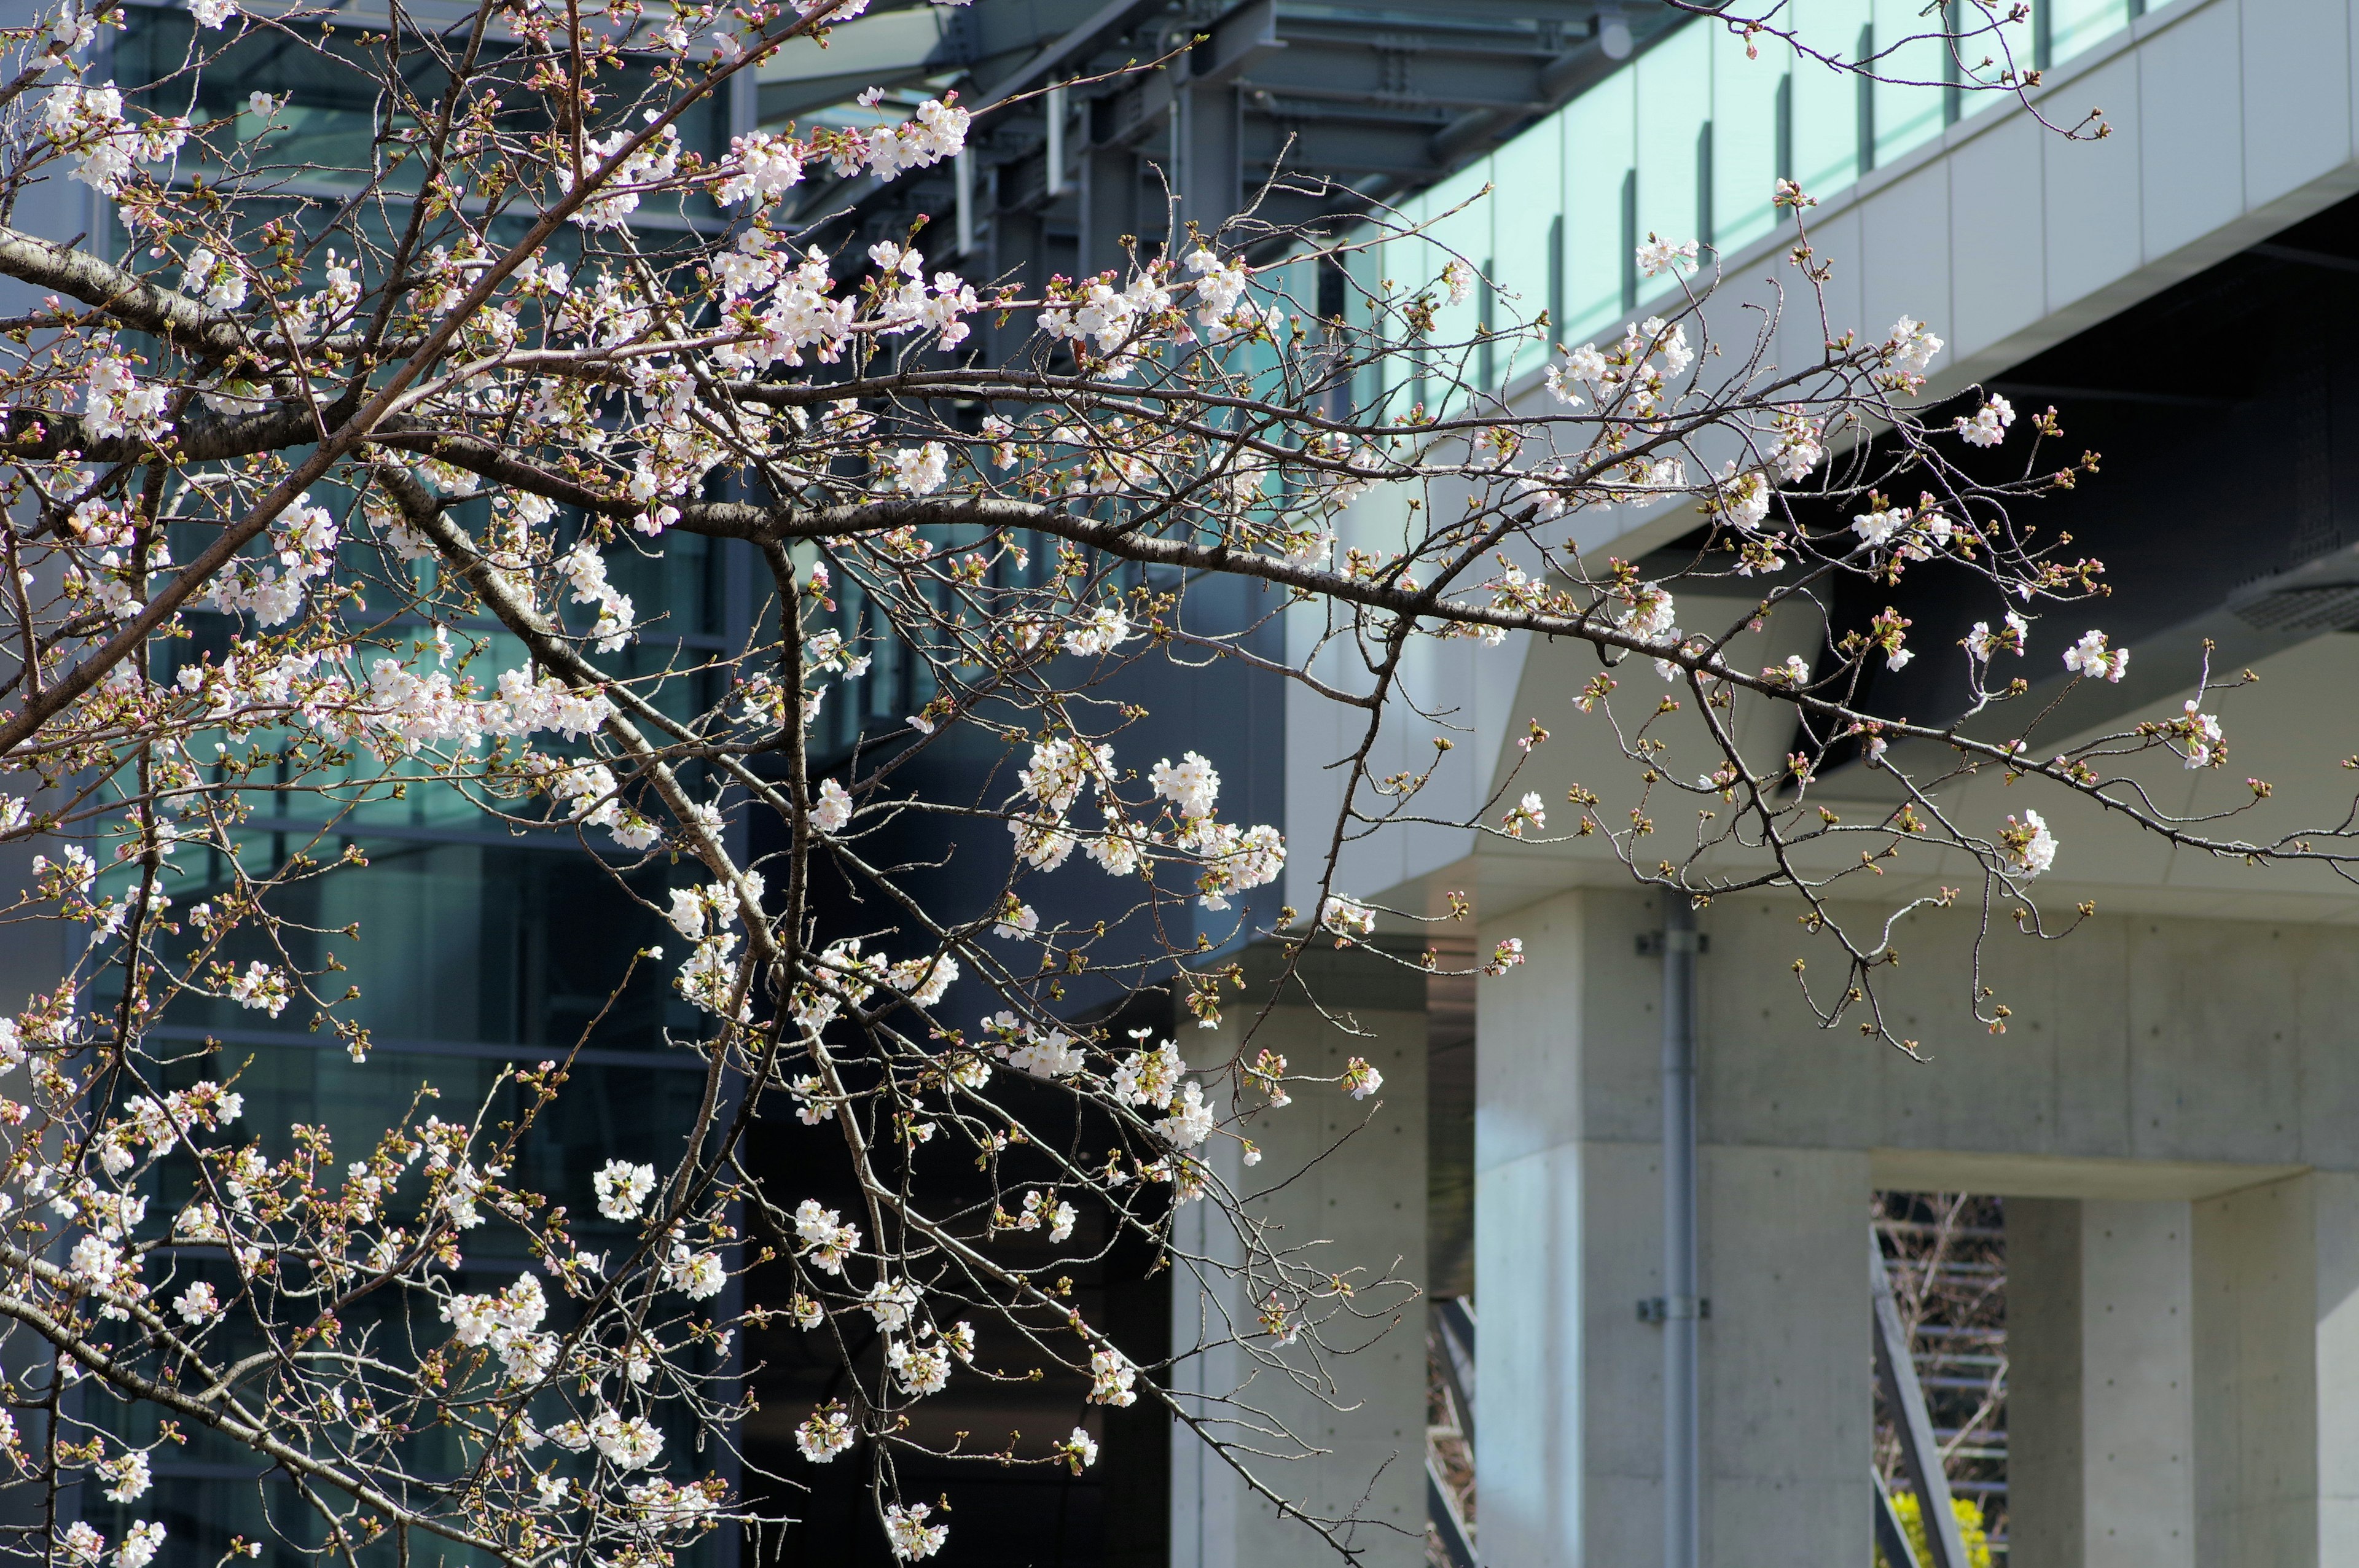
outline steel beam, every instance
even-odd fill
[[[1870,1475],[1875,1495],[1874,1526],[1875,1548],[1884,1560],[1885,1568],[1919,1568],[1910,1541],[1880,1474],[1871,1465]]]
[[[1471,1450],[1475,1441],[1475,1324],[1472,1304],[1466,1297],[1454,1297],[1437,1302],[1431,1311],[1441,1351],[1441,1369],[1463,1433]]]
[[[1429,1519],[1441,1542],[1451,1568],[1477,1568],[1477,1558],[1468,1528],[1459,1516],[1454,1501],[1430,1454],[1426,1462]]]
[[[1940,1446],[1935,1437],[1915,1368],[1908,1335],[1901,1322],[1881,1243],[1870,1229],[1871,1284],[1874,1309],[1875,1357],[1878,1380],[1899,1436],[1902,1461],[1919,1501],[1931,1560],[1927,1568],[1968,1568],[1962,1535],[1951,1503]]]

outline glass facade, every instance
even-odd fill
[[[348,845],[369,862],[285,887],[270,902],[286,919],[287,957],[312,970],[332,954],[360,997],[335,1011],[370,1032],[368,1056],[359,1062],[299,1003],[279,1018],[200,998],[167,1007],[148,1033],[167,1082],[232,1078],[245,1099],[243,1123],[273,1162],[295,1153],[295,1126],[323,1130],[339,1162],[364,1157],[385,1130],[425,1110],[463,1120],[488,1104],[487,1126],[514,1121],[526,1105],[506,1069],[577,1052],[567,1089],[538,1115],[511,1164],[518,1184],[567,1201],[582,1246],[606,1251],[630,1239],[589,1205],[589,1174],[610,1157],[669,1166],[702,1096],[702,1065],[691,1053],[664,1047],[666,1025],[694,1033],[698,1025],[658,972],[642,964],[629,986],[614,988],[634,951],[669,934],[656,915],[634,903],[611,872],[568,838],[518,839],[447,792],[412,787],[405,800],[364,807],[368,823],[329,827],[296,814],[255,818],[245,853],[250,870],[268,873],[300,853],[331,863]],[[200,1432],[154,1453],[155,1494],[135,1505],[112,1505],[85,1484],[77,1512],[114,1540],[135,1517],[158,1519],[190,1561],[217,1561],[237,1537],[264,1542],[263,1563],[287,1568],[317,1560],[321,1525],[292,1487],[236,1444]],[[451,1277],[455,1291],[500,1290],[528,1264],[521,1236],[497,1225],[469,1233],[465,1266]],[[342,1316],[346,1333],[390,1346],[430,1342],[441,1329],[418,1322],[416,1303],[386,1292]],[[153,1406],[97,1407],[103,1394],[84,1384],[82,1417],[141,1444],[157,1436]],[[215,1247],[171,1246],[170,1266],[177,1280],[210,1279],[227,1295],[234,1290],[227,1258]],[[197,1176],[184,1158],[166,1162],[149,1179],[151,1212],[169,1212],[189,1198]],[[192,860],[173,896],[184,906],[228,891],[228,866]],[[468,1458],[431,1432],[419,1437],[410,1460],[422,1478],[459,1472]],[[667,867],[621,872],[632,891],[660,901]],[[734,1543],[710,1537],[683,1560],[705,1565],[731,1561]],[[698,1464],[693,1433],[669,1433],[667,1451]],[[223,950],[234,967],[264,952],[258,942]],[[387,1543],[361,1552],[362,1562],[394,1562]],[[385,1321],[372,1307],[409,1314],[408,1322]],[[429,1108],[411,1108],[427,1085],[437,1098]],[[551,1292],[560,1319],[571,1303]]]
[[[279,1018],[197,998],[171,1005],[150,1032],[159,1055],[186,1053],[171,1070],[188,1078],[236,1076],[248,1127],[273,1161],[292,1152],[291,1123],[325,1129],[340,1162],[361,1157],[431,1083],[444,1119],[468,1119],[489,1098],[495,1126],[520,1108],[504,1070],[580,1051],[567,1090],[536,1119],[514,1162],[516,1181],[569,1205],[576,1235],[593,1251],[624,1238],[590,1204],[590,1173],[610,1157],[669,1166],[701,1098],[704,1065],[690,1052],[666,1047],[665,1030],[701,1033],[701,1017],[647,964],[617,991],[633,952],[674,936],[669,925],[632,896],[664,903],[669,865],[604,865],[571,833],[517,833],[451,787],[415,784],[259,796],[241,833],[248,870],[266,875],[299,855],[330,865],[349,849],[368,863],[289,884],[270,900],[288,923],[286,957],[311,971],[332,956],[360,995],[334,1011],[369,1031],[370,1053],[361,1063],[299,1002]],[[252,29],[194,87],[179,75],[191,38],[186,12],[131,7],[113,51],[115,80],[147,106],[201,122],[236,117],[242,142],[263,133],[245,102],[256,90],[293,95],[278,120],[291,175],[284,202],[255,201],[254,225],[367,165],[376,127],[377,99],[342,39]],[[286,1481],[258,1466],[250,1453],[201,1433],[155,1454],[156,1491],[135,1507],[111,1504],[85,1484],[76,1511],[114,1540],[136,1515],[165,1523],[174,1561],[215,1562],[237,1535],[265,1542],[262,1563],[286,1568],[319,1560],[320,1522]],[[609,552],[609,578],[636,601],[646,631],[614,667],[687,666],[736,643],[747,614],[734,546],[674,535],[658,557],[622,543]],[[456,1290],[497,1290],[527,1264],[518,1237],[494,1225],[473,1233]],[[526,662],[520,645],[489,621],[449,628],[477,680]],[[226,891],[232,872],[222,856],[182,853],[172,897],[183,908]],[[230,632],[223,617],[196,612],[173,664],[219,656]],[[140,1441],[156,1435],[152,1409],[84,1409],[84,1416]],[[173,1248],[179,1278],[231,1278],[217,1248]],[[413,1456],[419,1475],[455,1471],[466,1461],[424,1433]],[[193,1173],[165,1166],[150,1196],[158,1210],[184,1198]],[[705,1474],[714,1462],[687,1432],[670,1433],[666,1451]],[[718,1532],[681,1559],[704,1565],[734,1561],[736,1543]],[[707,152],[726,140],[719,107],[682,131]],[[236,966],[268,955],[257,942],[221,955]],[[395,1561],[390,1543],[359,1552],[361,1562]],[[340,506],[351,498],[317,485],[314,497]],[[425,635],[424,625],[394,624],[387,636]],[[388,1344],[424,1329],[386,1325]],[[650,214],[674,227],[701,213]]]
[[[1899,43],[1935,26],[1921,0],[1795,0],[1779,12],[1809,49],[1849,60],[1874,56],[1880,81],[1830,69],[1765,37],[1751,59],[1743,38],[1703,19],[1680,27],[1515,139],[1443,183],[1398,203],[1398,220],[1429,234],[1390,242],[1354,272],[1366,286],[1386,277],[1409,289],[1430,282],[1450,253],[1493,266],[1503,296],[1494,324],[1530,319],[1546,308],[1554,341],[1577,342],[1614,331],[1659,290],[1659,281],[1636,277],[1632,252],[1649,232],[1674,240],[1700,239],[1729,256],[1768,235],[1781,220],[1770,199],[1781,176],[1822,199],[1938,137],[1950,124],[2015,102],[2007,93],[1963,92],[1959,66],[1938,38]],[[2122,30],[2144,9],[2141,0],[2035,0],[2028,24],[2007,29],[2017,67],[2049,69]],[[1536,343],[1493,356],[1496,386],[1541,362]],[[1476,319],[1472,303],[1437,319],[1439,341],[1462,340]],[[1976,74],[1995,81],[2001,67],[1979,64],[1998,49],[1983,39],[1962,51]],[[1977,25],[1987,12],[1966,5]],[[1487,183],[1494,195],[1470,202]]]
[[[380,134],[415,129],[409,115],[384,111],[380,85],[349,29],[342,37],[310,29],[253,28],[222,49],[219,35],[205,35],[204,52],[212,61],[200,75],[187,69],[198,35],[191,17],[183,10],[129,6],[123,34],[112,46],[116,82],[154,112],[183,114],[200,128],[227,118],[236,123],[236,139],[257,164],[272,167],[274,186],[293,194],[348,189],[373,169]],[[711,101],[683,115],[679,128],[684,146],[710,155],[727,144],[726,103]],[[437,103],[449,80],[433,51],[413,50],[405,56],[401,70],[418,102]],[[526,135],[549,127],[546,102],[538,94],[514,93],[498,114],[502,127]],[[653,73],[645,64],[625,64],[602,80],[601,92],[627,102],[656,85]],[[718,215],[708,203],[688,209],[652,200],[636,221],[657,228]],[[396,192],[416,189],[416,160],[402,160],[397,151],[388,154],[379,184]],[[288,98],[266,122],[248,103],[256,89]],[[202,144],[192,143],[181,173],[214,176],[221,166],[202,163]]]

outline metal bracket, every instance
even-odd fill
[[[1712,1316],[1710,1298],[1706,1297],[1688,1298],[1668,1298],[1658,1296],[1640,1300],[1636,1304],[1637,1318],[1644,1324],[1660,1325],[1673,1318],[1708,1319]]]
[[[1647,931],[1637,933],[1636,940],[1636,952],[1640,957],[1658,957],[1665,955],[1668,934],[1669,950],[1690,952],[1700,955],[1710,953],[1709,934],[1690,931]]]

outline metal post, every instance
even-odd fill
[[[1022,208],[996,208],[992,213],[983,239],[986,275],[995,279],[1016,278],[1028,294],[1043,287],[1050,271],[1043,254],[1043,222],[1038,212]],[[977,317],[978,334],[989,344],[990,363],[1013,363],[1034,329],[1028,319],[999,325],[995,316]]]
[[[1478,1557],[1469,1530],[1459,1515],[1457,1506],[1430,1452],[1425,1465],[1428,1486],[1428,1517],[1440,1539],[1451,1568],[1478,1568]]]
[[[1664,1252],[1664,1568],[1697,1568],[1700,1559],[1700,1459],[1698,1377],[1699,1303],[1697,1224],[1695,962],[1699,945],[1691,902],[1683,890],[1668,889],[1664,892],[1662,1072]]]
[[[1436,1303],[1431,1312],[1441,1351],[1441,1370],[1469,1449],[1474,1448],[1476,1417],[1474,1401],[1476,1327],[1473,1309],[1470,1297],[1451,1297]]]
[[[969,150],[962,147],[953,157],[955,200],[955,236],[958,252],[962,257],[972,255],[976,251],[976,234],[973,160]]]
[[[1430,1317],[1441,1371],[1462,1434],[1470,1453],[1476,1445],[1473,1385],[1476,1328],[1473,1304],[1467,1297],[1454,1297],[1435,1302]],[[1443,1478],[1430,1444],[1427,1451],[1428,1519],[1441,1544],[1451,1568],[1479,1568],[1473,1536],[1459,1512],[1455,1498]]]
[[[1052,198],[1061,196],[1067,189],[1065,140],[1066,89],[1061,81],[1052,81],[1045,93],[1046,146],[1044,151],[1046,168],[1044,187],[1046,194]]]

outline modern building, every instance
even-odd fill
[[[703,1091],[703,1069],[688,1053],[664,1048],[667,1027],[695,1033],[699,1015],[645,965],[620,996],[611,989],[636,949],[662,939],[669,927],[626,899],[571,838],[514,832],[447,788],[416,784],[341,812],[305,794],[286,794],[244,826],[249,870],[277,871],[299,854],[328,866],[349,849],[366,858],[366,874],[326,874],[275,896],[307,968],[332,949],[362,995],[351,1016],[370,1032],[364,1064],[299,1007],[277,1018],[225,1004],[173,1006],[148,1033],[190,1077],[236,1075],[248,1119],[275,1159],[295,1122],[326,1128],[341,1158],[360,1159],[430,1081],[452,1107],[483,1105],[507,1069],[579,1052],[575,1085],[522,1145],[516,1175],[538,1191],[568,1195],[586,1242],[618,1231],[591,1210],[587,1175],[607,1158],[661,1161],[674,1129],[688,1126]],[[276,32],[254,31],[238,43],[190,103],[186,92],[168,107],[200,122],[243,115],[242,140],[260,130],[245,100],[255,90],[292,94],[276,150],[295,172],[277,188],[286,211],[302,211],[351,196],[350,168],[367,163],[374,109],[368,86]],[[250,1454],[201,1434],[156,1454],[154,1491],[136,1505],[114,1505],[85,1487],[82,1513],[114,1541],[135,1516],[162,1522],[176,1561],[218,1561],[234,1536],[267,1543],[264,1563],[310,1562],[300,1547],[318,1529],[286,1478],[257,1467]],[[661,629],[639,657],[719,649],[749,617],[748,577],[699,540],[679,539],[658,563],[617,562],[618,579]],[[134,92],[178,70],[194,29],[184,9],[131,5],[94,71]],[[57,178],[36,185],[13,212],[14,223],[57,239],[124,234],[103,196]],[[0,954],[12,997],[50,985],[67,959],[16,929]],[[461,1289],[496,1290],[528,1264],[494,1241],[471,1249]],[[182,906],[226,892],[232,872],[215,855],[171,891]],[[182,659],[200,659],[225,631],[220,617],[194,612]],[[182,1248],[175,1262],[184,1275],[227,1268],[217,1249]],[[687,129],[711,151],[726,145],[725,113]],[[736,1542],[717,1541],[700,1549],[706,1563],[734,1563]],[[661,869],[634,873],[638,892],[661,897]],[[126,1436],[153,1438],[155,1414],[130,1414]],[[429,1472],[440,1460],[426,1439],[418,1460]],[[0,293],[30,306],[23,286],[9,282]],[[503,640],[488,623],[452,631]],[[17,5],[9,22],[31,20],[34,7]]]

